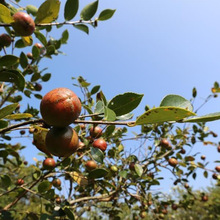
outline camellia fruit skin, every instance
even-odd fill
[[[44,169],[45,169],[49,170],[54,168],[56,165],[56,163],[54,159],[52,158],[47,158],[43,161],[43,165]]]
[[[178,161],[174,158],[170,158],[168,161],[169,165],[173,167],[175,167],[178,163]]]
[[[79,141],[77,133],[69,126],[61,128],[54,127],[49,130],[46,136],[46,140],[45,141],[47,150],[53,155],[60,157],[67,157],[74,153],[77,149],[79,144]]]
[[[61,186],[61,180],[58,178],[54,179],[52,182],[53,186],[58,188],[59,187]]]
[[[94,138],[98,138],[101,137],[102,133],[102,128],[98,126],[94,126],[96,127],[91,127],[90,130],[90,136]]]
[[[10,46],[12,41],[11,38],[8,34],[3,33],[3,34],[0,35],[0,46],[5,47],[3,46],[7,47]]]
[[[97,168],[97,163],[95,161],[91,160],[90,160],[88,161],[87,161],[85,165],[88,170],[93,170]]]
[[[47,124],[51,126],[60,127],[65,127],[71,124],[72,123],[77,119],[80,114],[81,110],[81,103],[79,99],[75,93],[69,89],[65,88],[57,88],[49,92],[42,98],[40,106],[40,110],[42,117]]]
[[[107,148],[107,144],[105,140],[101,138],[98,139],[93,142],[93,146],[94,148],[98,148],[103,151],[105,151]]]
[[[31,17],[31,16],[26,13],[22,12],[17,12],[13,15],[14,23],[13,21],[12,26],[16,33],[17,34],[21,36],[28,36],[32,35],[35,29],[35,25],[34,21]]]

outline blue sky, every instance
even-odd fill
[[[101,0],[99,6],[99,10],[97,14],[104,9],[109,8],[116,9],[116,12],[112,19],[104,22],[100,22],[96,29],[90,28],[90,34],[87,35],[70,26],[66,26],[51,33],[52,36],[61,36],[61,30],[69,29],[70,37],[67,45],[63,46],[62,51],[66,53],[65,57],[61,55],[51,60],[47,60],[42,63],[41,67],[49,66],[48,72],[53,74],[52,78],[47,84],[43,85],[42,93],[44,94],[54,88],[59,87],[67,87],[73,89],[71,77],[76,77],[81,75],[94,85],[100,84],[108,100],[118,94],[130,91],[138,93],[143,93],[144,97],[141,104],[135,112],[136,117],[144,112],[144,105],[158,106],[163,97],[168,94],[178,94],[191,99],[192,87],[198,88],[198,98],[195,104],[199,106],[210,92],[210,89],[215,81],[219,81],[220,63],[220,30],[219,26],[220,16],[220,2],[216,0],[178,0],[141,0],[137,1],[125,0]],[[216,99],[209,102],[198,114],[203,114],[219,111],[220,99]],[[212,147],[208,147],[198,146],[197,151],[204,147],[204,153],[211,159],[220,157]],[[213,130],[218,131],[220,122],[207,123]],[[197,182],[198,186],[203,186],[210,183],[210,179],[201,183]],[[86,0],[81,3],[81,8],[91,1]],[[39,106],[39,102],[33,99],[31,100],[35,106]],[[35,4],[35,1],[29,1],[28,4],[32,2]],[[59,20],[62,21],[62,15]]]

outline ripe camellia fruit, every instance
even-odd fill
[[[24,180],[22,179],[18,179],[16,183],[16,185],[20,185],[19,186],[24,184]]]
[[[94,138],[98,138],[101,137],[102,133],[102,128],[97,126],[93,127],[91,127],[90,130],[90,136]]]
[[[129,165],[129,169],[133,171],[135,170],[135,162],[131,162]]]
[[[205,154],[204,156],[203,154],[201,157],[202,160],[205,160],[206,158]]]
[[[45,95],[41,101],[40,107],[40,111],[43,118],[45,122],[49,125],[57,127],[63,127],[67,126],[72,123],[77,119],[80,114],[81,110],[81,103],[79,99],[75,93],[70,90],[66,88],[56,88]]]
[[[169,165],[173,167],[175,167],[178,163],[178,161],[174,158],[170,158],[168,161]]]
[[[7,34],[4,33],[0,35],[0,46],[5,47],[3,46],[7,47],[10,46],[11,42],[11,37]]]
[[[217,150],[220,154],[220,144],[217,148]]]
[[[159,146],[163,147],[167,149],[172,149],[172,147],[167,139],[163,138],[163,140],[162,138],[159,144]]]
[[[208,201],[208,196],[207,195],[203,195],[201,199],[202,199],[203,203],[204,202]]]
[[[215,169],[217,172],[220,172],[220,166],[216,166]]]
[[[54,168],[56,165],[56,164],[53,158],[48,158],[43,161],[43,165],[44,169],[45,169],[49,170]]]
[[[54,127],[49,130],[46,136],[46,140],[45,141],[47,150],[52,154],[59,157],[67,157],[74,153],[77,150],[79,142],[78,136],[76,132],[69,126],[61,128]]]
[[[52,183],[54,187],[60,187],[61,185],[61,180],[58,178],[57,178],[53,180]]]
[[[93,142],[93,146],[94,148],[98,148],[103,151],[105,151],[107,148],[107,144],[105,140],[101,138],[98,139]]]
[[[35,29],[35,25],[34,21],[31,17],[31,16],[26,13],[22,12],[17,12],[13,15],[14,23],[13,21],[12,26],[16,33],[21,36],[28,36],[32,35]]]
[[[88,170],[93,170],[97,168],[97,163],[95,161],[91,160],[90,160],[88,161],[87,161],[85,165]]]

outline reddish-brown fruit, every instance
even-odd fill
[[[163,147],[167,149],[172,149],[172,146],[171,146],[169,141],[167,139],[163,138],[163,140],[162,138],[159,144],[159,146]]]
[[[201,160],[205,160],[206,158],[205,154],[204,156],[203,154],[201,157]]]
[[[208,201],[208,196],[207,195],[203,195],[201,199],[201,200],[205,202]]]
[[[96,127],[91,127],[90,130],[90,136],[94,138],[98,138],[101,137],[102,133],[102,128],[98,126],[94,126]]]
[[[175,167],[178,163],[178,161],[174,158],[170,158],[168,161],[169,165],[173,167]]]
[[[22,162],[25,164],[23,165],[28,165],[28,162],[26,161]]]
[[[178,209],[178,205],[176,204],[172,204],[172,208],[173,210],[177,210]]]
[[[55,160],[52,158],[48,158],[43,161],[43,165],[44,169],[45,169],[49,170],[54,168],[56,165]]]
[[[97,163],[95,161],[91,160],[90,160],[88,161],[87,161],[85,165],[88,170],[93,170],[97,168]]]
[[[20,185],[19,186],[24,184],[24,180],[22,179],[18,179],[16,183],[16,185]]]
[[[141,219],[142,218],[146,218],[147,215],[146,211],[141,211],[140,214]]]
[[[45,122],[49,125],[57,127],[63,127],[67,126],[72,123],[77,119],[80,114],[81,110],[81,103],[79,99],[75,93],[70,90],[66,88],[56,88],[45,95],[41,101],[40,107],[40,111],[43,118]]]
[[[165,215],[169,214],[168,213],[168,210],[166,209],[162,209],[161,212]]]
[[[56,198],[55,202],[56,200],[56,204],[61,204],[61,202],[62,202],[60,197]]]
[[[61,180],[58,178],[57,178],[53,180],[52,183],[54,187],[60,187],[61,185]]]
[[[33,59],[33,54],[30,52],[25,55],[30,59]]]
[[[214,173],[212,174],[212,178],[216,180],[217,178],[218,180],[218,174]]]
[[[53,155],[60,157],[67,157],[74,153],[77,150],[79,142],[78,136],[74,129],[73,129],[69,126],[62,128],[58,128],[54,127],[49,130],[46,136],[46,140],[45,141],[47,150]]]
[[[184,186],[187,190],[189,187],[188,183],[185,183]]]
[[[217,150],[220,154],[220,144],[217,148]]]
[[[98,139],[93,142],[93,146],[94,148],[98,148],[103,151],[105,151],[107,148],[107,144],[105,140],[101,138]]]
[[[25,134],[25,130],[20,130],[20,134],[23,135]]]
[[[16,12],[13,16],[14,23],[13,21],[12,26],[16,33],[21,36],[28,36],[32,35],[35,29],[35,25],[34,21],[31,17],[31,16],[26,13],[22,12]]]
[[[33,45],[40,49],[43,48],[43,45],[39,43],[36,43]]]
[[[80,124],[80,128],[81,130],[85,130],[86,127],[85,124]]]
[[[129,165],[129,169],[133,171],[135,170],[135,162],[131,162]]]
[[[215,169],[217,172],[220,172],[220,166],[216,166]]]
[[[3,47],[5,46],[6,47],[10,46],[12,41],[10,36],[7,34],[4,33],[0,35],[0,46]]]
[[[35,83],[34,87],[36,91],[41,91],[42,89],[42,85],[39,83]]]
[[[185,154],[186,152],[186,150],[182,148],[180,151],[181,154]]]
[[[83,142],[79,141],[78,148],[78,150],[82,149],[86,146],[85,145]]]

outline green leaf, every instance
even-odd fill
[[[123,178],[127,178],[127,174],[128,174],[126,170],[122,170],[124,171],[120,171],[118,175]]]
[[[23,69],[25,69],[26,68],[28,64],[28,60],[26,55],[22,52],[21,51],[20,58],[20,64]]]
[[[194,123],[202,122],[206,122],[218,120],[220,119],[220,112],[215,112],[217,113],[213,113],[202,116],[195,117],[187,119],[184,119],[183,122],[196,122]]]
[[[192,112],[178,107],[172,107],[166,106],[168,107],[159,107],[151,109],[147,111],[142,115],[138,117],[135,124],[137,125],[150,124],[151,124],[176,121],[182,120],[184,118],[195,115],[196,114]]]
[[[8,122],[4,120],[0,120],[0,129],[5,128],[8,126]]]
[[[60,6],[60,1],[58,0],[46,0],[39,8],[36,17],[35,22],[38,23],[49,23],[53,21],[58,17]]]
[[[116,10],[108,9],[104,9],[106,10],[103,10],[100,14],[98,18],[99,21],[102,21],[110,19],[114,14]]]
[[[15,83],[15,84],[18,88],[20,91],[24,91],[23,90],[25,86],[25,80],[22,74],[19,72],[15,70],[2,70],[4,71],[0,71],[0,81],[7,82],[11,82]]]
[[[115,130],[115,125],[112,125],[108,126],[104,134],[105,137],[110,137],[110,136]]]
[[[9,24],[13,22],[14,21],[12,16],[11,15],[10,11],[7,7],[2,4],[0,4],[0,21],[1,23],[5,23]]]
[[[186,156],[185,159],[185,161],[194,161],[196,159],[194,157],[190,156]]]
[[[11,184],[11,180],[9,176],[7,175],[2,175],[1,178],[2,185],[6,188],[8,188]]]
[[[190,102],[191,101],[186,100],[184,97],[177,95],[176,95],[170,94],[172,95],[167,95],[166,98],[165,96],[161,102],[160,107],[167,106],[173,106],[185,109],[191,111],[193,111],[193,107]]]
[[[47,180],[46,180],[42,182],[38,185],[38,191],[39,193],[43,193],[47,191],[51,188],[51,183]]]
[[[65,30],[62,34],[61,40],[60,38],[62,44],[66,44],[68,40],[69,36],[68,30]]]
[[[41,32],[35,31],[34,33],[37,39],[39,39],[41,43],[45,46],[47,45],[47,39],[46,38]]]
[[[45,194],[44,193],[45,198],[50,199],[54,199],[55,197],[55,190],[53,189],[48,190]]]
[[[31,46],[33,44],[33,40],[32,36],[26,36],[24,37],[23,35],[22,40],[25,46]]]
[[[205,170],[203,174],[206,179],[208,176],[208,172]]]
[[[9,66],[12,66],[19,62],[19,58],[17,56],[11,55],[4,55],[6,56],[2,56],[0,59],[0,67],[7,66],[5,67]]]
[[[96,161],[100,163],[103,163],[104,155],[102,151],[100,149],[96,148],[92,148],[91,151],[92,158]]]
[[[73,25],[75,28],[80,30],[86,33],[87,34],[89,34],[89,29],[86,25],[82,24],[78,24],[80,25]]]
[[[142,166],[136,163],[134,167],[135,169],[135,171],[139,177],[142,176],[143,172],[143,170]]]
[[[5,150],[1,150],[0,153],[0,157],[5,158],[8,156],[8,152]]]
[[[13,120],[27,119],[33,117],[31,114],[27,113],[18,113],[16,114],[12,114],[5,117],[6,119]]]
[[[85,6],[82,10],[80,14],[81,19],[86,21],[91,19],[95,14],[97,10],[98,6],[98,0],[96,1],[91,3]]]
[[[50,77],[51,79],[51,74],[49,73],[44,74],[41,78],[42,80],[42,81],[46,82],[49,81]]]
[[[96,85],[98,86],[94,86],[91,90],[91,95],[92,95],[98,92],[100,88],[100,85]]]
[[[74,18],[78,11],[79,5],[79,0],[67,0],[65,4],[64,12],[64,16],[65,20],[69,21],[70,20]]]
[[[108,108],[112,109],[116,114],[118,116],[124,115],[130,112],[136,108],[139,104],[141,101],[143,97],[143,94],[139,94],[128,92],[130,93],[126,93],[115,96],[109,103],[108,106]]]
[[[71,211],[72,210],[66,207],[63,209],[63,210],[67,216],[69,220],[75,220],[75,218],[73,212]]]
[[[132,119],[134,115],[135,114],[129,113],[124,115],[118,116],[117,115],[116,119],[122,121],[125,120],[123,121],[127,120]]]
[[[15,47],[18,48],[22,48],[26,47],[26,46],[23,41],[24,40],[20,39],[15,42]]]
[[[93,170],[89,173],[89,177],[92,178],[96,179],[99,178],[105,177],[108,173],[109,172],[105,169],[98,168],[98,169]]]
[[[34,59],[38,59],[40,55],[40,51],[39,48],[38,48],[35,46],[33,46],[32,49],[32,54]]]
[[[102,101],[98,101],[95,106],[95,108],[94,112],[97,113],[104,113],[104,106]]]
[[[103,118],[107,121],[115,121],[116,117],[116,115],[114,111],[109,108],[105,107],[104,108],[104,114],[105,118]]]
[[[0,110],[0,119],[4,118],[6,116],[11,114],[19,105],[18,103],[13,103],[15,104],[11,104],[1,109]]]
[[[36,16],[38,9],[36,6],[32,5],[27,5],[26,8],[26,10],[28,14],[33,14],[31,15]]]

